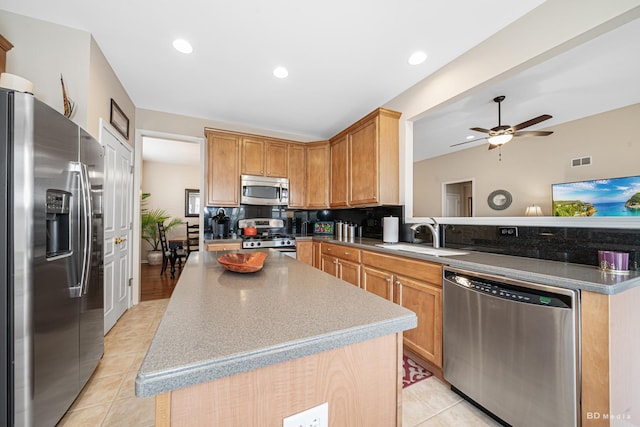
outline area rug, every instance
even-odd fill
[[[403,355],[403,388],[405,388],[427,378],[431,377],[433,374],[427,370],[405,355]]]

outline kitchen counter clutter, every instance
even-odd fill
[[[416,327],[416,315],[410,311],[350,285],[275,251],[269,251],[263,270],[250,274],[227,272],[216,260],[219,254],[206,252],[193,253],[183,270],[172,297],[136,379],[136,396],[143,397],[203,383],[326,351],[401,332]]]
[[[380,240],[365,238],[356,238],[351,241],[336,240],[331,237],[314,237],[314,239],[329,243],[335,243],[384,253],[399,256],[435,262],[454,267],[521,280],[565,288],[587,290],[592,292],[611,295],[620,293],[632,288],[640,286],[640,272],[632,271],[627,274],[616,274],[602,271],[595,266],[591,266],[488,253],[468,251],[465,255],[443,256],[436,256],[404,251],[400,251],[379,247]]]

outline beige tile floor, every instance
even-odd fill
[[[94,374],[58,426],[63,427],[152,427],[155,420],[154,397],[142,398],[135,397],[134,386],[135,377],[151,340],[169,300],[164,299],[143,302],[127,311],[105,338],[105,353]],[[452,426],[498,426],[498,424],[454,393],[437,378],[432,377],[415,384],[403,390],[403,427]]]

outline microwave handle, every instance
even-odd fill
[[[279,184],[279,199],[280,203],[282,203],[283,195],[283,191],[282,184]]]

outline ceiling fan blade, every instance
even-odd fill
[[[550,135],[554,133],[553,131],[519,131],[512,136],[516,137],[537,136],[546,136]]]
[[[528,127],[549,119],[553,117],[550,115],[545,114],[521,123],[512,127],[512,128],[514,132]]]
[[[479,138],[462,142],[451,145],[449,146],[452,147],[453,147],[469,143],[481,140],[486,140],[487,138],[485,137],[481,137],[483,138]]]
[[[484,133],[490,133],[490,130],[482,128],[476,127],[472,128],[469,129],[471,130]]]
[[[489,144],[488,150],[491,150],[499,147],[499,145],[495,144]]]

